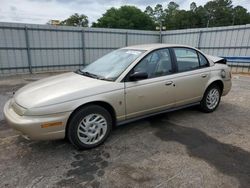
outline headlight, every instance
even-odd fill
[[[22,106],[19,105],[12,99],[10,103],[11,107],[18,115],[23,116],[27,109],[22,107]]]

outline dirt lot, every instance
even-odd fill
[[[41,75],[0,78],[0,187],[117,187],[153,187],[157,188],[164,187],[223,187],[227,188],[234,187],[250,187],[250,77],[244,76],[234,76],[232,90],[228,96],[222,98],[221,104],[215,113],[207,114],[201,113],[195,108],[190,108],[169,113],[139,121],[116,128],[105,144],[95,149],[84,151],[76,151],[66,140],[52,141],[27,141],[7,125],[3,119],[2,110],[4,103],[12,96],[12,92],[29,82],[49,75],[45,74]]]

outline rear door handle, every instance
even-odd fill
[[[202,79],[203,78],[207,77],[208,74],[201,74]]]
[[[169,81],[164,84],[167,86],[174,84],[173,83],[173,81]]]

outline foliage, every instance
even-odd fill
[[[93,27],[114,28],[132,29],[147,30],[151,30],[155,29],[155,25],[154,21],[149,17],[151,16],[143,12],[139,9],[134,6],[122,6],[119,8],[111,8],[106,11],[101,18],[98,19],[96,23],[93,23]]]
[[[133,29],[148,30],[154,30],[157,26],[161,25],[166,26],[166,30],[177,29],[196,28],[209,27],[222,26],[250,24],[250,13],[244,7],[240,6],[232,6],[232,0],[212,0],[207,2],[204,6],[197,6],[195,2],[191,2],[189,10],[181,10],[178,4],[172,1],[165,7],[158,3],[155,7],[147,6],[144,12],[134,6],[122,6],[119,8],[115,8],[113,7],[107,10],[97,22],[92,24],[92,27],[115,28]],[[67,19],[61,22],[61,25],[78,26],[88,27],[88,17],[83,14],[74,14]]]
[[[192,28],[211,27],[220,26],[239,25],[246,24],[250,23],[250,13],[244,7],[240,6],[233,7],[231,0],[213,0],[208,2],[203,6],[197,6],[195,2],[190,3],[190,10],[180,10],[178,4],[173,1],[169,3],[165,9],[160,5],[157,5],[153,8],[148,6],[144,12],[149,15],[152,20],[158,25],[162,20],[162,24],[168,29],[179,29]]]
[[[88,18],[87,16],[83,14],[79,15],[80,14],[75,13],[65,20],[61,22],[60,21],[60,25],[71,26],[75,26],[88,27]]]

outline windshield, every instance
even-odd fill
[[[112,52],[104,56],[99,59],[88,65],[84,68],[80,70],[80,72],[87,76],[98,78],[100,79],[113,80],[117,79],[123,71],[145,51],[141,50],[125,49],[120,49]]]

